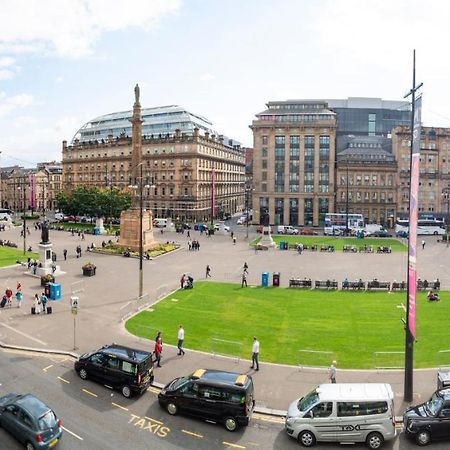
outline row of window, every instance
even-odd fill
[[[370,192],[366,191],[360,192],[362,191],[351,192],[353,191],[348,191],[348,197],[349,201],[373,201],[378,202],[378,200],[381,202],[386,202],[384,201],[393,202],[394,200],[394,192],[381,192],[379,193],[375,191]],[[346,201],[346,191],[341,191],[341,195],[340,197],[342,201]]]
[[[374,186],[394,186],[394,175],[374,174],[370,175],[369,174],[361,175],[357,175],[349,174],[348,179],[348,183],[351,187],[353,185],[360,186],[358,185]],[[347,176],[341,174],[340,179],[340,185],[344,187],[347,183]]]
[[[300,145],[301,135],[291,135],[287,136],[283,135],[275,135],[275,146],[283,146],[284,148],[287,138],[289,139],[289,143],[291,147]],[[320,135],[319,138],[319,143],[321,147],[330,145],[330,135]],[[316,136],[314,135],[307,135],[302,137],[306,145],[309,146],[314,145],[315,140]],[[261,142],[263,146],[269,144],[269,135],[261,135]]]

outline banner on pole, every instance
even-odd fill
[[[408,260],[408,297],[409,301],[408,320],[409,331],[415,339],[416,333],[416,298],[417,276],[417,231],[418,211],[419,177],[420,148],[421,130],[421,119],[422,97],[420,96],[415,101],[415,107],[412,148],[411,157],[410,189],[409,210],[409,237]]]

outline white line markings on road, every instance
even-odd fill
[[[51,368],[52,366],[53,368],[53,364],[50,365],[42,369],[44,372],[48,372],[46,371]]]
[[[129,411],[128,408],[122,406],[113,402],[112,401],[112,405],[125,411]]]
[[[57,378],[61,381],[65,382],[66,384],[70,384],[70,381],[67,380],[59,376]]]
[[[163,425],[163,422],[161,422],[155,419],[151,418],[147,416],[145,416],[145,420],[146,418],[149,422],[150,421],[157,423],[161,425]]]
[[[83,441],[83,438],[71,431],[63,426],[62,425],[62,429],[76,438],[82,441]]]
[[[88,390],[83,388],[82,391],[89,395],[90,395],[94,397],[98,397],[98,395]]]
[[[203,438],[204,436],[198,433],[196,433],[186,430],[182,429],[181,431],[186,434],[199,438]]]
[[[47,346],[47,343],[36,338],[19,330],[4,323],[0,322],[0,325],[4,326],[4,327],[21,335],[42,345]]]
[[[221,442],[226,446],[233,448],[242,449],[246,449],[246,447],[244,446],[240,446],[242,445],[235,444],[225,441]]]

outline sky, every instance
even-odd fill
[[[177,104],[212,121],[214,130],[252,147],[251,122],[269,100],[363,97],[378,97],[388,100],[402,100],[412,87],[412,52],[416,49],[417,83],[423,82],[423,124],[429,126],[450,126],[450,70],[445,51],[450,41],[450,2],[441,0],[231,0],[0,0],[0,166],[19,165],[30,167],[41,161],[61,160],[62,140],[70,141],[81,125],[100,115],[131,109],[134,99],[134,84],[140,83],[142,107]]]

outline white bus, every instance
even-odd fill
[[[0,220],[8,220],[11,218],[12,212],[10,209],[2,208],[0,208]]]
[[[345,213],[326,213],[324,221],[324,235],[333,235],[342,234],[346,230],[347,225],[350,230],[364,229],[364,218],[362,214],[358,214],[350,213],[348,215]],[[348,226],[347,223],[347,215],[348,217]]]
[[[446,232],[444,219],[433,219],[430,218],[426,219],[419,219],[417,226],[417,235],[444,235]],[[397,219],[395,229],[396,235],[402,235],[407,236],[409,232],[409,219]]]

